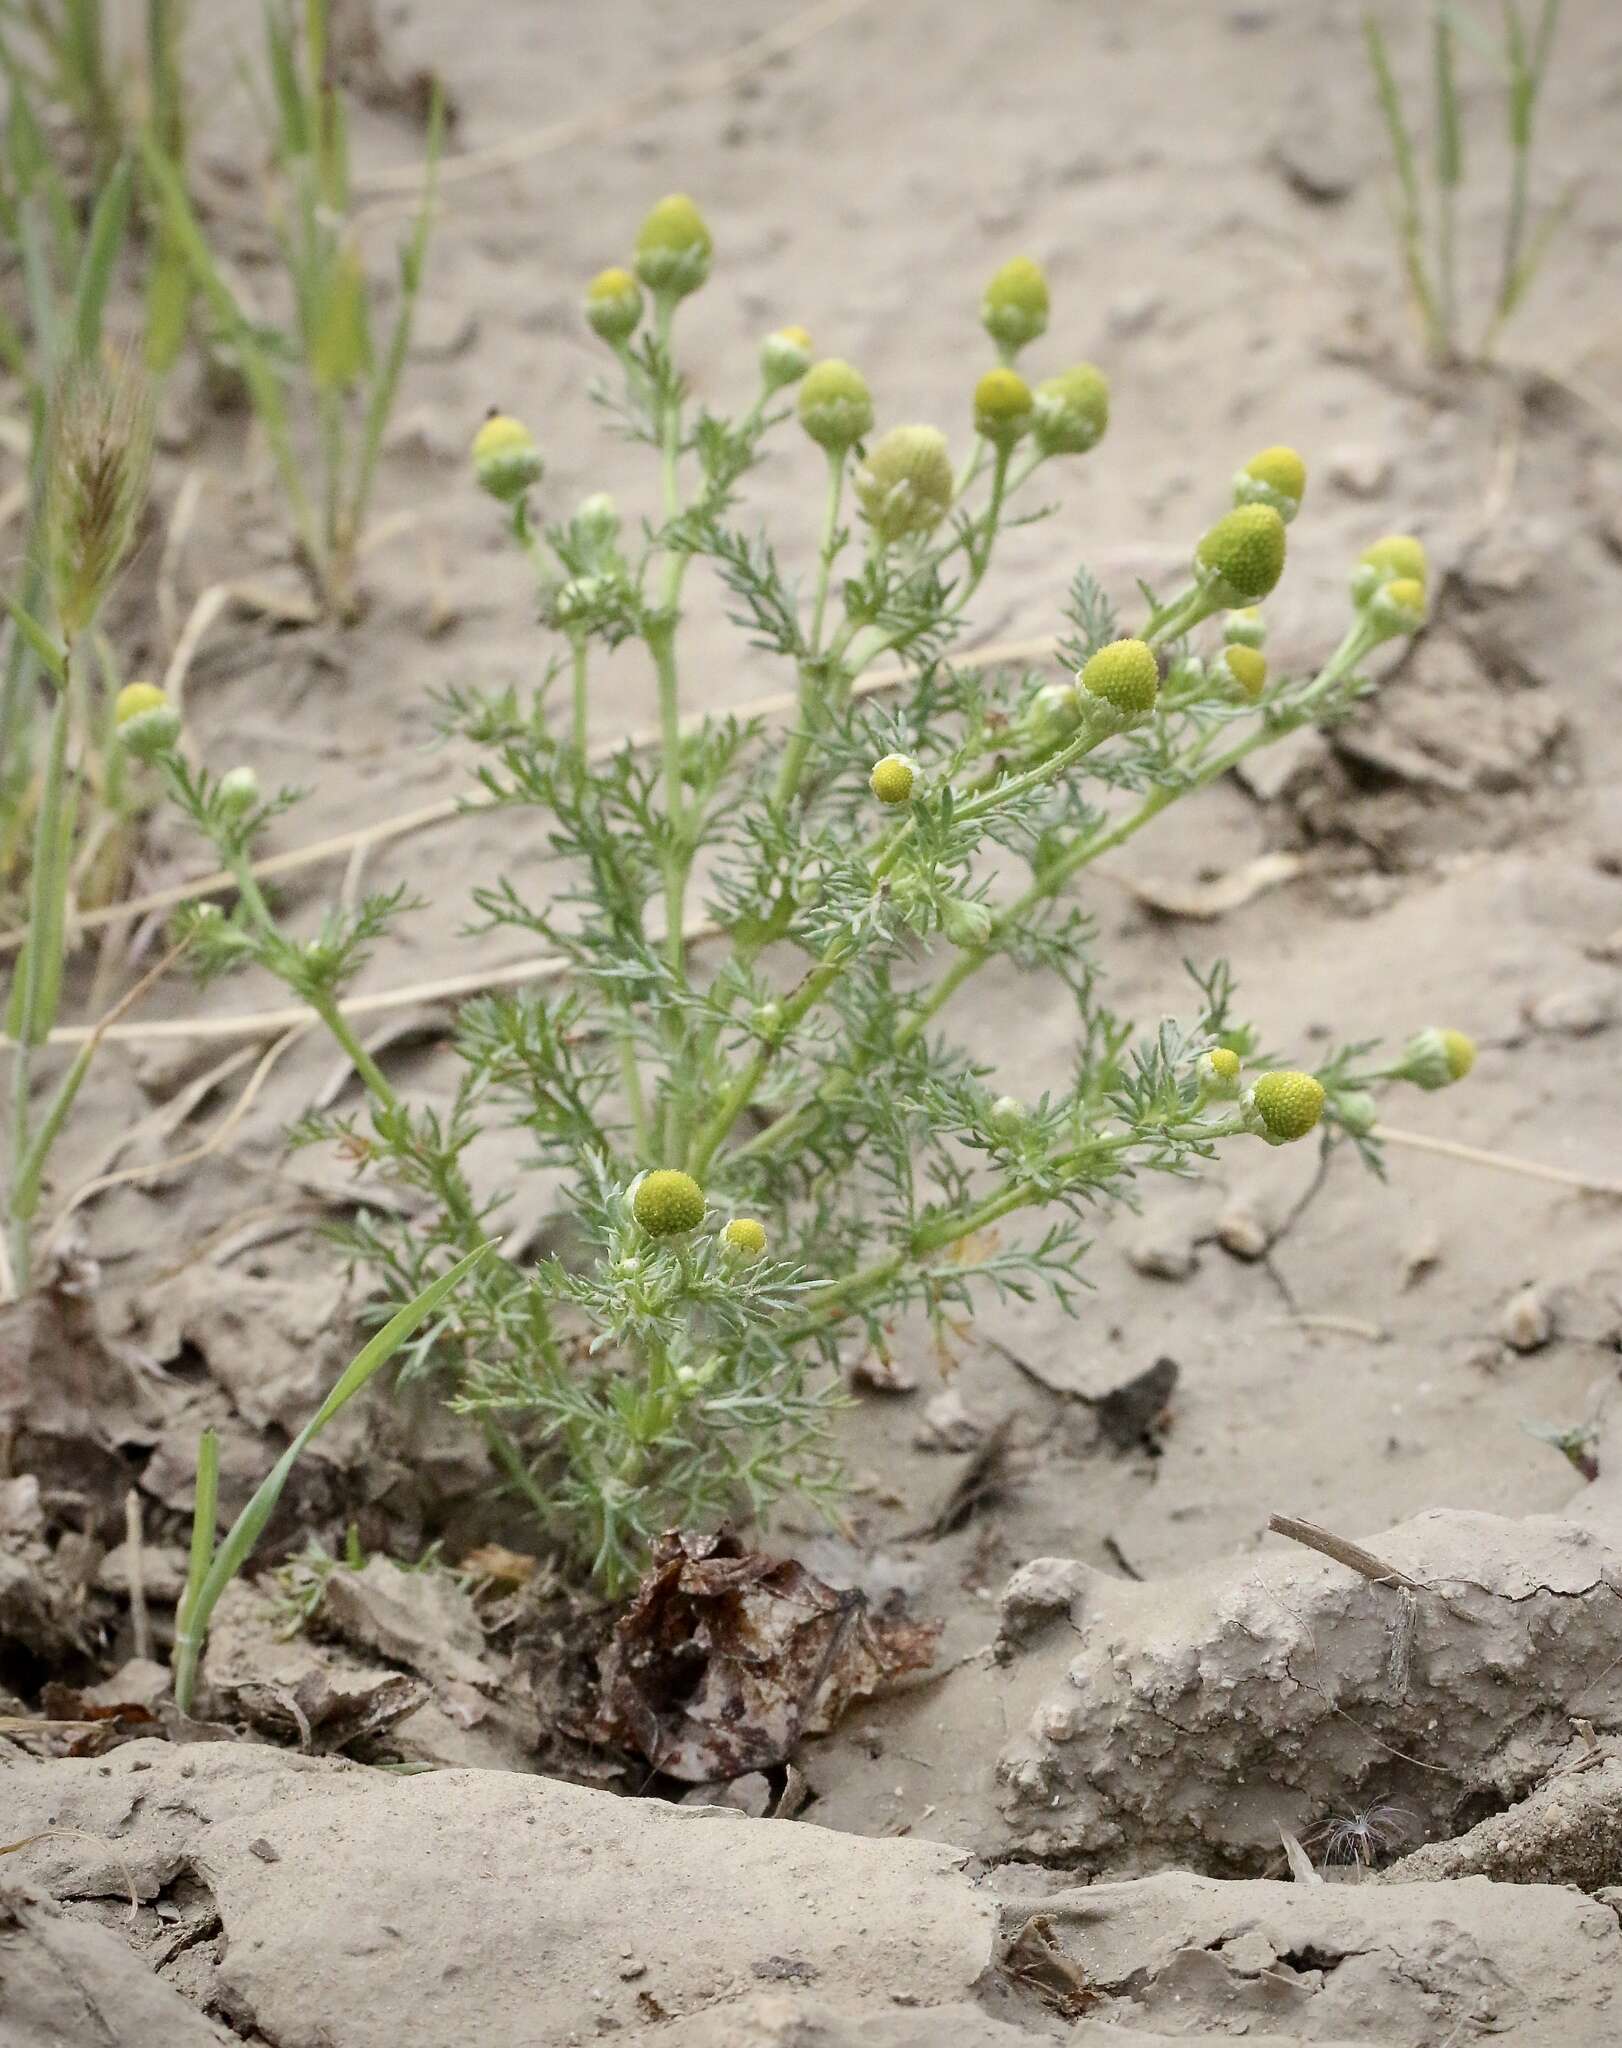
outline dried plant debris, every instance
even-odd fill
[[[849,1704],[930,1665],[941,1625],[873,1612],[861,1593],[831,1588],[796,1562],[746,1550],[729,1530],[714,1536],[667,1531],[604,1659],[597,1736],[635,1751],[667,1775],[691,1783],[720,1783],[785,1762],[805,1736],[828,1730]]]

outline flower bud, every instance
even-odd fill
[[[138,758],[150,761],[171,750],[181,733],[181,719],[165,692],[149,682],[137,681],[124,686],[115,698],[114,713],[115,727],[122,744]]]
[[[1347,1090],[1337,1093],[1333,1099],[1333,1108],[1336,1119],[1347,1134],[1353,1137],[1365,1137],[1373,1130],[1378,1118],[1378,1105],[1373,1095],[1363,1090]]]
[[[627,341],[640,323],[644,304],[642,291],[633,274],[620,267],[611,267],[600,272],[587,287],[583,309],[587,322],[601,339],[616,346]]]
[[[1194,1064],[1203,1097],[1210,1100],[1235,1100],[1240,1092],[1241,1063],[1238,1054],[1226,1047],[1215,1047],[1200,1055]]]
[[[989,1108],[988,1123],[995,1134],[1006,1139],[1015,1137],[1030,1124],[1030,1115],[1024,1103],[1012,1095],[1005,1094],[995,1099]]]
[[[1144,641],[1134,638],[1123,638],[1098,649],[1088,660],[1078,676],[1083,689],[1124,717],[1138,717],[1153,709],[1159,690],[1159,668],[1154,652]]]
[[[761,344],[759,359],[763,382],[769,394],[799,381],[809,371],[812,361],[812,341],[806,328],[790,324],[769,334]]]
[[[595,555],[606,554],[612,550],[620,534],[621,522],[615,499],[606,492],[598,492],[585,497],[577,507],[571,523],[575,538],[583,549]]]
[[[755,1007],[751,1017],[752,1029],[765,1039],[775,1039],[783,1023],[783,1012],[781,1004],[774,1000],[769,1000]]]
[[[1396,1078],[1406,1079],[1427,1090],[1436,1090],[1462,1079],[1471,1071],[1476,1059],[1476,1045],[1467,1035],[1455,1029],[1430,1028],[1415,1035],[1405,1047],[1401,1062],[1393,1071]]]
[[[1247,462],[1234,478],[1234,501],[1236,506],[1257,503],[1268,505],[1288,524],[1300,508],[1306,484],[1306,467],[1300,455],[1288,446],[1276,445],[1263,450]]]
[[[1424,584],[1412,578],[1397,578],[1380,585],[1370,596],[1367,607],[1368,619],[1387,639],[1417,633],[1426,621],[1426,596]]]
[[[1044,271],[1031,259],[1017,256],[1000,267],[986,287],[981,310],[982,325],[1001,349],[1011,356],[1043,334],[1048,326],[1049,290]]]
[[[1285,564],[1286,540],[1284,521],[1270,505],[1250,504],[1236,508],[1217,521],[1199,541],[1195,554],[1196,573],[1222,601],[1242,604],[1266,596],[1277,584]]]
[[[999,449],[1012,448],[1030,427],[1034,403],[1033,395],[1024,378],[1011,368],[993,368],[979,379],[974,392],[974,424],[977,432]]]
[[[705,1197],[697,1182],[683,1170],[659,1169],[642,1175],[635,1185],[631,1203],[634,1220],[650,1237],[660,1238],[690,1231],[702,1222],[705,1210]]]
[[[1255,648],[1240,644],[1228,644],[1212,664],[1212,676],[1232,699],[1253,704],[1259,700],[1265,688],[1268,670],[1265,657]]]
[[[474,436],[471,452],[475,477],[480,486],[500,502],[512,504],[541,477],[544,464],[530,431],[516,418],[492,411]]]
[[[552,598],[552,613],[558,625],[565,626],[589,619],[613,587],[614,578],[602,575],[586,575],[566,581],[556,589]]]
[[[943,932],[951,944],[965,950],[973,950],[984,946],[992,935],[993,915],[988,906],[976,900],[949,898],[941,905],[941,924]]]
[[[217,798],[222,807],[231,814],[239,816],[252,810],[259,803],[260,789],[257,776],[251,767],[244,765],[231,769],[221,777],[217,790]]]
[[[651,290],[677,299],[700,288],[709,274],[713,246],[709,230],[692,199],[678,193],[661,199],[648,213],[637,234],[633,259],[637,277]]]
[[[1299,1071],[1282,1071],[1263,1074],[1243,1098],[1248,1127],[1272,1145],[1281,1145],[1305,1137],[1320,1122],[1326,1091],[1314,1076]]]
[[[874,767],[869,778],[869,786],[874,796],[884,805],[899,805],[910,801],[916,784],[917,774],[915,764],[906,756],[894,754],[882,758]]]
[[[855,491],[863,513],[880,541],[887,545],[929,533],[949,511],[956,487],[946,437],[932,426],[918,425],[893,428],[874,445],[855,477]]]
[[[1075,684],[1052,681],[1036,690],[1025,706],[1020,719],[1020,733],[1032,745],[1049,750],[1061,745],[1076,732],[1083,714],[1083,705]]]
[[[834,453],[847,449],[870,432],[874,417],[870,388],[858,370],[840,358],[826,358],[813,366],[802,381],[798,401],[800,425],[815,442]]]
[[[1034,393],[1032,430],[1036,445],[1044,456],[1085,453],[1103,437],[1109,418],[1109,386],[1102,373],[1093,366],[1084,362],[1038,384]]]
[[[1266,622],[1255,606],[1228,611],[1222,624],[1225,643],[1260,648],[1265,645],[1267,633]]]
[[[763,1255],[767,1247],[767,1233],[762,1223],[752,1217],[734,1217],[724,1225],[720,1234],[722,1244],[727,1252],[742,1259],[755,1260]]]
[[[1393,580],[1406,579],[1425,585],[1428,580],[1428,559],[1423,543],[1409,535],[1391,535],[1382,538],[1363,550],[1353,571],[1351,585],[1354,602],[1364,604],[1376,589]]]

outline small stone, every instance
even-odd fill
[[[1241,1204],[1227,1209],[1218,1221],[1216,1235],[1221,1246],[1233,1256],[1247,1262],[1255,1262],[1266,1255],[1271,1241],[1268,1231],[1259,1216],[1251,1209]]]
[[[647,1965],[634,1957],[622,1964],[618,1973],[621,1980],[627,1982],[633,1982],[647,1974]]]
[[[1330,484],[1345,495],[1361,500],[1373,498],[1386,490],[1392,480],[1393,466],[1390,456],[1379,448],[1363,444],[1343,444],[1330,451],[1325,464],[1326,475]]]
[[[248,1845],[248,1852],[266,1864],[275,1864],[281,1860],[280,1852],[264,1837],[256,1837]]]
[[[1548,1344],[1554,1335],[1555,1319],[1552,1304],[1544,1289],[1534,1283],[1521,1288],[1505,1305],[1499,1317],[1499,1334],[1504,1342],[1519,1353],[1531,1353]]]
[[[1060,1614],[1068,1613],[1087,1583],[1090,1569],[1076,1559],[1059,1557],[1039,1557],[1029,1561],[1013,1574],[1002,1591],[999,1603],[1004,1633],[1016,1639],[1029,1635]]]
[[[1193,1248],[1185,1242],[1150,1231],[1141,1235],[1127,1247],[1126,1258],[1134,1270],[1145,1276],[1173,1282],[1185,1281],[1195,1272],[1197,1261]]]
[[[1609,988],[1597,984],[1550,993],[1530,1001],[1524,1007],[1525,1017],[1535,1030],[1546,1034],[1573,1037],[1590,1036],[1610,1026],[1616,1020],[1616,1001]]]
[[[1107,330],[1113,339],[1122,340],[1136,338],[1148,332],[1158,321],[1164,302],[1160,294],[1146,290],[1137,290],[1123,294],[1111,302],[1106,314]]]
[[[914,1447],[924,1451],[962,1453],[978,1449],[986,1433],[986,1425],[968,1410],[956,1388],[948,1388],[930,1400],[923,1411],[920,1427],[914,1438]]]

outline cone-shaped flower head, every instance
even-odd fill
[[[1217,1100],[1235,1100],[1240,1092],[1241,1061],[1237,1053],[1227,1047],[1216,1047],[1200,1055],[1196,1063],[1196,1071],[1203,1093],[1209,1098]]]
[[[755,1260],[763,1255],[767,1247],[767,1233],[762,1223],[753,1217],[734,1217],[725,1224],[720,1234],[723,1245],[730,1254],[748,1260]]]
[[[220,779],[217,792],[220,803],[231,813],[240,816],[258,805],[260,798],[260,787],[256,773],[249,765],[239,765],[226,772]]]
[[[115,697],[114,720],[119,739],[130,752],[143,759],[152,759],[172,748],[181,731],[180,716],[163,690],[147,681],[135,681],[124,686]]]
[[[856,494],[863,513],[879,539],[887,545],[929,533],[944,518],[952,503],[955,484],[948,445],[941,431],[926,424],[893,428],[874,445],[855,477]]]
[[[471,453],[475,477],[480,486],[500,502],[512,504],[542,476],[543,462],[530,430],[517,418],[494,411],[487,417],[473,438]]]
[[[942,931],[953,945],[966,950],[972,950],[985,945],[992,935],[993,915],[989,907],[982,902],[970,899],[948,898],[941,907]]]
[[[1476,1045],[1465,1033],[1449,1028],[1431,1028],[1414,1035],[1405,1049],[1396,1074],[1430,1091],[1445,1087],[1465,1077],[1472,1070],[1476,1057]]]
[[[1159,669],[1154,651],[1139,638],[1123,638],[1099,648],[1087,661],[1078,678],[1083,689],[1124,716],[1139,716],[1153,709],[1159,689]]]
[[[659,200],[643,221],[637,235],[633,259],[637,276],[652,291],[674,297],[686,296],[703,285],[709,273],[713,247],[709,230],[693,201],[684,194],[674,194]]]
[[[637,1183],[632,1201],[632,1211],[637,1224],[651,1237],[659,1238],[691,1231],[702,1222],[705,1210],[705,1197],[697,1182],[685,1172],[673,1169],[659,1169],[644,1174]]]
[[[1049,291],[1046,277],[1040,266],[1027,257],[1015,257],[1000,267],[987,285],[982,304],[982,323],[997,345],[1011,355],[1039,337],[1047,329],[1049,313]]]
[[[1262,598],[1272,591],[1282,574],[1286,552],[1285,522],[1270,505],[1252,504],[1235,508],[1216,522],[1202,537],[1196,548],[1196,569],[1203,580],[1215,586],[1219,595],[1239,605]]]
[[[910,800],[916,783],[917,773],[914,763],[907,756],[892,754],[881,759],[873,768],[869,780],[872,793],[882,804],[899,805]]]
[[[1109,385],[1099,369],[1083,362],[1039,383],[1035,390],[1032,428],[1034,440],[1044,456],[1086,453],[1102,438],[1109,420]]]
[[[584,312],[587,322],[601,339],[616,345],[627,341],[640,323],[644,306],[643,294],[635,276],[622,267],[611,267],[600,272],[588,285],[584,301]]]
[[[811,337],[805,327],[789,324],[767,335],[760,348],[760,365],[763,381],[768,392],[774,392],[798,381],[807,374],[813,361]]]
[[[1303,499],[1307,478],[1306,465],[1297,451],[1285,445],[1275,445],[1261,451],[1247,462],[1234,479],[1235,505],[1258,503],[1270,505],[1286,523],[1293,519]]]
[[[1265,645],[1267,631],[1266,622],[1256,607],[1246,607],[1227,612],[1223,624],[1223,635],[1227,643],[1259,648]]]
[[[1011,448],[1027,431],[1031,423],[1034,403],[1032,392],[1024,378],[1011,368],[999,367],[988,371],[978,380],[974,395],[974,422],[976,431],[999,448]]]
[[[1274,1145],[1293,1142],[1309,1134],[1321,1119],[1326,1091],[1314,1076],[1298,1071],[1281,1071],[1263,1074],[1248,1093],[1260,1135]]]
[[[1254,703],[1261,697],[1266,685],[1268,670],[1266,659],[1258,649],[1242,644],[1228,644],[1213,664],[1213,674],[1226,683],[1232,696],[1247,703]]]
[[[1424,625],[1426,617],[1426,595],[1424,583],[1406,576],[1382,583],[1368,599],[1368,619],[1386,637],[1392,638],[1415,633]]]
[[[802,427],[813,440],[834,453],[848,448],[865,437],[872,427],[874,416],[871,394],[865,378],[852,365],[838,358],[827,358],[815,364],[803,379],[798,398],[798,414]]]
[[[1395,580],[1412,580],[1424,586],[1428,581],[1428,558],[1423,543],[1412,535],[1399,534],[1384,536],[1363,550],[1353,571],[1351,582],[1354,601],[1364,603],[1380,586]]]

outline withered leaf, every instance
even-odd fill
[[[941,1625],[873,1612],[860,1592],[833,1589],[796,1562],[746,1550],[730,1529],[712,1534],[669,1531],[657,1541],[651,1566],[619,1623],[603,1661],[596,1736],[638,1753],[657,1769],[686,1783],[713,1784],[783,1764],[806,1735],[827,1731],[851,1703],[931,1664]]]

